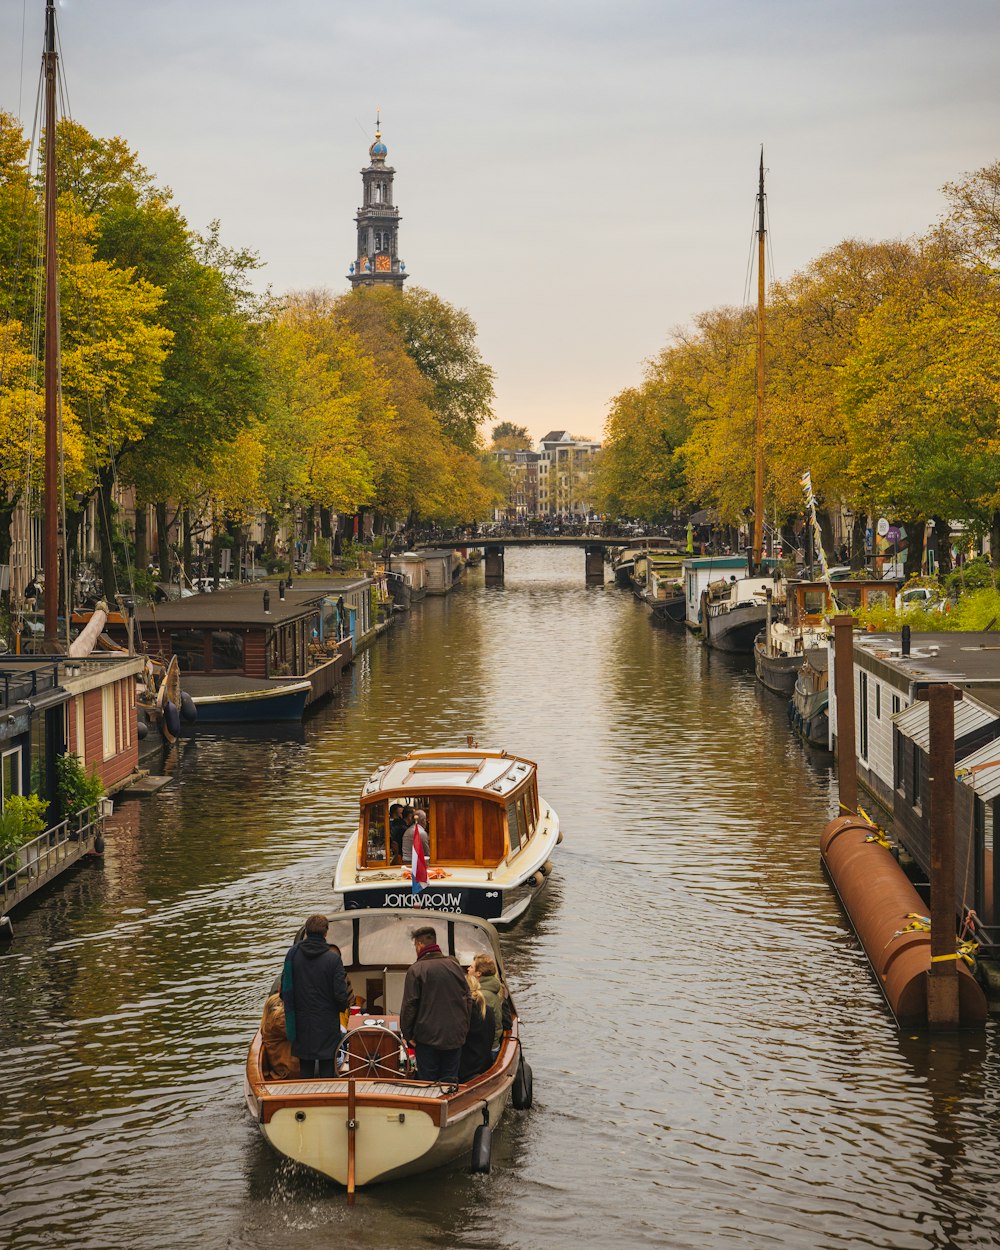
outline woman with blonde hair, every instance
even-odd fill
[[[484,953],[478,953],[474,959],[469,971],[479,980],[480,987],[492,1016],[494,1024],[494,1033],[492,1045],[495,1052],[499,1047],[503,1030],[503,1001],[506,995],[506,990],[498,976],[496,962],[492,957]]]
[[[485,1071],[493,1063],[492,1044],[494,1025],[492,1014],[489,1010],[477,977],[471,971],[466,978],[472,1000],[468,1033],[462,1048],[459,1065],[459,1082],[465,1082]]]
[[[284,1006],[280,994],[276,993],[269,996],[265,1004],[260,1028],[262,1036],[264,1059],[262,1067],[276,1079],[289,1079],[300,1075],[300,1065],[298,1060],[292,1053],[291,1044],[287,1037]]]

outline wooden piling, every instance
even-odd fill
[[[835,671],[836,723],[838,782],[841,812],[852,814],[857,812],[858,798],[853,673],[853,640],[854,618],[847,613],[834,617]]]

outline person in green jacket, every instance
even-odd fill
[[[502,1004],[506,991],[497,974],[497,967],[493,958],[485,954],[476,954],[470,970],[477,978],[488,1008],[492,1012],[494,1020],[494,1030],[493,1051],[498,1050],[503,1032],[503,1015]]]

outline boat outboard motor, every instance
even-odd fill
[[[186,724],[193,724],[197,721],[198,715],[197,707],[193,699],[188,692],[182,690],[180,698],[181,699],[180,710],[181,717]]]

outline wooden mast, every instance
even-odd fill
[[[752,556],[754,571],[762,569],[764,537],[764,342],[765,320],[765,213],[763,147],[761,149],[759,173],[757,241],[758,245],[757,366],[756,387],[754,529]]]
[[[56,231],[56,103],[57,63],[54,0],[46,0],[46,18],[43,60],[45,83],[45,124],[44,201],[45,235],[45,312],[44,379],[45,399],[44,528],[43,558],[44,572],[44,643],[46,652],[55,652],[58,642],[59,565],[58,550],[58,418],[59,351],[58,328]]]

